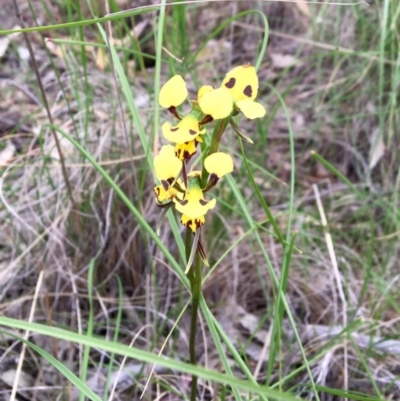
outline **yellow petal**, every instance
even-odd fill
[[[265,110],[264,106],[259,103],[253,101],[248,99],[237,101],[236,105],[245,116],[250,119],[261,118],[266,114],[266,110]]]
[[[227,89],[223,87],[216,89],[212,90],[205,93],[199,98],[199,103],[200,107],[204,114],[211,115],[215,119],[221,119],[229,116],[232,111],[233,107],[232,97]]]
[[[204,161],[204,166],[209,174],[215,174],[219,178],[227,174],[232,172],[234,168],[232,157],[228,154],[221,152],[217,152],[208,156]]]
[[[171,126],[171,124],[167,122],[163,124],[162,129],[163,136],[169,141],[175,143],[182,144],[191,141],[195,139],[199,136],[201,132],[197,118],[191,114],[187,114],[175,127]]]
[[[154,159],[154,168],[156,176],[160,180],[164,180],[175,179],[181,171],[182,167],[182,163],[180,159],[175,155],[175,148],[171,145],[164,145],[161,149],[159,153]]]
[[[182,201],[178,201],[174,199],[176,209],[180,212],[186,215],[190,218],[195,219],[205,215],[207,211],[214,208],[216,204],[215,198],[208,202],[204,201],[204,205],[199,202],[188,201],[187,204],[185,199]]]
[[[175,153],[177,158],[180,160],[188,160],[196,153],[197,149],[197,142],[198,141],[194,140],[193,141],[182,143],[184,144],[176,144],[174,150],[175,148]]]
[[[204,216],[200,216],[199,218],[193,219],[189,217],[184,214],[182,214],[181,219],[181,223],[192,230],[194,233],[196,230],[196,229],[204,225],[205,221],[205,220]]]
[[[206,85],[199,88],[197,97],[198,101],[204,94],[213,90],[214,89],[213,87],[209,85]]]
[[[154,187],[154,189],[155,195],[157,199],[158,202],[161,203],[166,200],[170,200],[177,196],[179,194],[177,190],[174,188],[169,186],[167,190],[161,185]]]
[[[221,86],[228,89],[235,103],[241,100],[246,99],[254,100],[257,96],[259,85],[258,78],[254,67],[250,65],[246,65],[240,66],[234,68],[226,74],[226,75]]]
[[[186,98],[187,98],[188,94],[185,81],[183,79],[180,75],[175,75],[164,84],[161,89],[159,95],[159,103],[162,107],[166,108],[170,108],[172,106],[176,107],[183,103]]]
[[[215,198],[210,201],[205,201],[203,196],[203,192],[199,186],[199,177],[188,178],[188,188],[185,193],[184,199],[181,201],[174,199],[176,209],[183,214],[185,214],[188,218],[195,219],[205,215],[207,211],[214,208],[216,203]]]

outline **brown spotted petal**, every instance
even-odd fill
[[[195,140],[180,144],[176,144],[174,150],[175,148],[175,152],[177,159],[178,157],[181,161],[185,160],[189,160],[197,151],[197,143],[199,143]]]
[[[172,187],[168,186],[166,189],[163,185],[159,185],[159,186],[154,187],[154,192],[157,199],[158,203],[162,204],[165,200],[170,200],[176,197],[178,193],[176,189]]]
[[[246,99],[254,100],[257,96],[259,85],[258,79],[255,68],[250,65],[246,65],[240,66],[234,68],[226,74],[226,75],[221,86],[228,89],[232,97],[234,103]]]
[[[198,137],[204,131],[200,131],[199,122],[196,117],[192,114],[187,114],[176,126],[172,126],[169,122],[164,123],[162,127],[162,132],[164,137],[169,141],[178,144],[182,144],[186,142],[192,141]]]
[[[192,230],[194,233],[196,230],[196,229],[204,225],[205,221],[204,215],[194,219],[189,217],[184,214],[182,214],[181,219],[181,223]]]
[[[189,179],[189,184],[183,200],[181,201],[174,199],[176,209],[180,212],[186,216],[191,219],[197,219],[205,215],[207,211],[214,208],[216,204],[216,200],[206,201],[203,197],[203,193],[200,187],[191,185],[191,183],[194,180],[198,181],[197,177],[195,178]]]

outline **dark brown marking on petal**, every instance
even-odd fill
[[[175,106],[172,106],[168,108],[169,112],[174,115],[174,116],[180,120],[181,120],[181,117],[180,117],[178,112],[177,111]]]
[[[188,220],[186,223],[186,226],[189,227],[192,225],[192,220]]]
[[[201,227],[204,223],[199,219],[195,219],[195,224],[197,228]]]
[[[251,85],[247,85],[243,91],[243,92],[247,97],[251,97],[252,95],[252,89]]]
[[[158,186],[154,188],[154,191],[157,198],[158,198],[158,197],[160,194],[160,189]]]
[[[211,173],[213,174],[210,174],[209,179],[211,181],[215,184],[214,185],[218,182],[219,178],[215,173]]]
[[[175,132],[180,128],[178,127],[174,127],[170,129],[171,132]]]
[[[197,131],[193,130],[189,130],[189,133],[192,135],[196,135],[197,133]]]
[[[179,201],[181,202],[179,203],[183,206],[185,206],[188,202],[187,198],[186,200]]]
[[[204,206],[209,202],[202,199],[200,199],[199,202],[202,206]]]
[[[236,82],[236,79],[232,77],[231,77],[228,82],[225,83],[225,86],[229,89],[233,88]]]
[[[162,180],[161,183],[165,191],[167,191],[169,187],[169,185],[168,181]]]
[[[212,121],[213,119],[214,118],[210,115],[206,115],[199,123],[199,125],[204,125]]]

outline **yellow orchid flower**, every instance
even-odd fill
[[[196,116],[192,114],[188,114],[174,127],[168,122],[164,123],[162,127],[162,131],[163,135],[168,141],[179,144],[182,144],[186,142],[192,141],[197,138],[201,134],[206,132],[201,130],[200,131],[199,122]]]
[[[206,170],[211,176],[213,175],[219,179],[225,175],[232,172],[234,168],[232,157],[228,154],[223,152],[215,152],[205,158],[204,162],[204,166]]]
[[[185,217],[182,216],[181,222],[193,230],[197,224],[204,225],[204,217],[208,210],[213,209],[216,203],[215,199],[208,201],[205,200],[200,185],[199,177],[196,175],[194,176],[188,177],[188,187],[185,192],[183,200],[174,199],[175,206],[178,211],[182,213]],[[197,219],[198,223],[195,223]]]
[[[175,75],[164,84],[161,89],[159,95],[159,104],[163,107],[168,109],[171,107],[176,107],[182,104],[187,97],[188,93],[185,81],[183,79],[180,75]]]
[[[250,119],[260,118],[265,115],[265,108],[261,104],[254,101],[257,95],[259,86],[258,78],[254,67],[250,65],[237,66],[227,73],[220,88],[211,90],[208,86],[200,89],[198,95],[198,102],[204,114],[210,115],[215,119],[219,119],[228,117],[234,108],[242,111],[245,116]],[[227,93],[229,93],[230,101]]]

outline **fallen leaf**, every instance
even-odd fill
[[[305,16],[310,17],[311,17],[311,14],[309,6],[307,2],[303,0],[297,0],[295,3],[295,4],[297,7]]]
[[[100,70],[104,71],[107,66],[108,66],[109,62],[109,61],[108,57],[103,48],[99,47],[97,51],[96,58],[96,65]]]
[[[212,61],[218,58],[222,55],[226,55],[230,51],[231,47],[230,43],[224,39],[217,40],[213,39],[206,43],[208,44],[198,53],[196,60],[204,62]]]
[[[1,37],[0,40],[0,58],[2,58],[5,54],[7,50],[11,40],[18,36],[21,33],[19,32],[15,32],[17,33],[12,33],[4,37]],[[18,26],[15,26],[11,29],[20,29],[20,26],[16,25]]]
[[[290,67],[299,64],[299,60],[294,57],[294,56],[290,55],[286,55],[278,53],[271,53],[272,65],[273,63],[274,67],[282,69]]]
[[[18,54],[21,60],[26,61],[28,61],[30,57],[30,54],[28,49],[24,46],[19,46],[18,49]]]
[[[52,55],[62,59],[64,58],[64,51],[61,46],[61,45],[58,44],[49,39],[45,39],[45,42],[46,46]]]
[[[30,387],[34,384],[34,380],[33,377],[23,371],[21,371],[19,377],[19,386],[22,387]],[[2,373],[0,377],[4,382],[11,386],[13,385],[16,378],[16,373],[17,373],[15,369],[11,369]]]
[[[11,141],[12,140],[8,140],[5,147],[0,152],[0,166],[7,166],[9,162],[13,157],[15,155],[16,149],[14,145]]]
[[[10,38],[9,40],[8,36],[5,36],[0,38],[0,58],[3,57],[7,50],[10,42]]]
[[[140,35],[144,32],[144,30],[148,24],[148,20],[144,20],[135,25],[135,26],[124,38],[120,39],[112,39],[112,44],[113,42],[114,46],[121,47],[130,47],[132,42],[132,38],[134,38],[138,39]]]
[[[378,163],[383,156],[385,151],[385,146],[383,142],[383,135],[379,133],[379,129],[377,128],[372,134],[371,138],[370,139],[371,145],[369,157],[369,168],[372,170]]]

